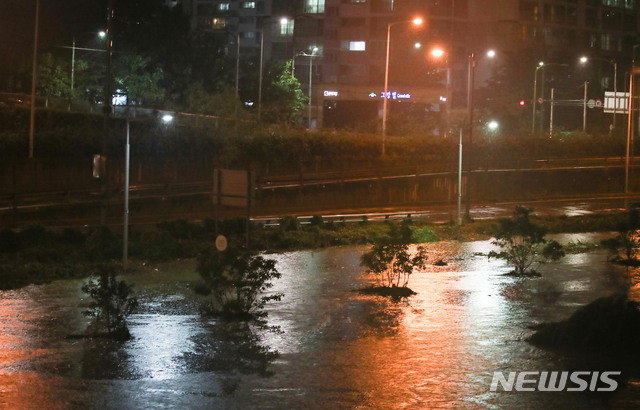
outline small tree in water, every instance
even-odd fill
[[[82,291],[88,294],[93,300],[89,309],[84,314],[97,317],[98,321],[102,323],[108,335],[121,340],[128,340],[130,335],[126,321],[126,317],[132,313],[137,307],[138,303],[136,298],[130,296],[132,288],[123,281],[118,281],[114,273],[103,269],[98,280],[91,280],[82,287]]]
[[[263,294],[274,285],[269,281],[282,277],[275,267],[275,261],[261,257],[234,247],[230,247],[223,251],[213,250],[200,255],[197,270],[211,291],[211,307],[213,311],[234,318],[266,316],[263,309],[267,302],[281,299],[283,294]]]
[[[408,284],[411,274],[425,268],[427,259],[426,249],[420,245],[413,254],[408,250],[412,239],[412,233],[409,222],[404,222],[399,228],[392,224],[389,235],[380,239],[374,243],[370,251],[362,255],[361,260],[361,266],[367,267],[367,272],[376,274],[384,285],[389,288],[396,287],[406,288]]]
[[[499,226],[492,243],[502,248],[500,252],[490,251],[489,258],[493,257],[504,259],[515,268],[513,274],[518,276],[533,275],[538,275],[531,267],[535,264],[550,260],[554,261],[562,258],[565,254],[560,244],[554,240],[548,241],[544,239],[546,232],[545,228],[530,221],[531,209],[519,206],[515,209],[513,218],[504,218],[499,220]]]

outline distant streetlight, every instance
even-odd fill
[[[536,110],[537,100],[537,82],[538,70],[543,69],[542,74],[541,89],[541,98],[544,102],[544,72],[545,67],[550,66],[561,66],[565,67],[569,64],[551,63],[547,63],[540,61],[537,66],[534,73],[534,82],[532,111],[532,125],[531,134],[535,133]],[[543,131],[542,122],[541,124],[541,132]]]
[[[448,132],[449,126],[449,97],[451,85],[451,68],[449,65],[448,61],[445,61],[446,67],[445,96],[443,100],[442,96],[440,100],[444,102],[445,109],[444,110],[445,132],[444,136]],[[430,53],[433,58],[438,59],[442,58],[447,52],[441,48],[437,47],[432,49]]]
[[[466,213],[467,217],[470,217],[470,174],[471,168],[469,158],[472,147],[474,123],[473,107],[474,103],[475,70],[476,63],[475,52],[470,52],[468,58],[468,83],[467,98],[469,122],[469,148],[466,157],[469,165],[468,169],[466,199]],[[492,49],[486,55],[490,58],[494,58],[496,54]]]
[[[592,58],[600,61],[606,62],[612,65],[614,69],[614,107],[612,127],[615,131],[616,126],[617,106],[617,62],[612,60],[608,60],[603,58]],[[585,64],[589,62],[589,58],[583,55],[580,59],[580,63]]]
[[[497,121],[493,120],[487,123],[487,127],[491,132],[495,131],[499,128],[499,124]]]
[[[126,274],[128,263],[128,253],[129,221],[129,192],[130,170],[130,122],[136,122],[149,121],[152,119],[139,119],[135,120],[127,116],[126,119],[126,134],[125,157],[125,176],[124,199],[123,238],[123,269]],[[167,124],[173,121],[174,117],[172,114],[167,113],[161,116],[161,121]]]
[[[308,100],[309,98],[308,105],[308,128],[311,129],[312,123],[312,86],[313,64],[313,58],[317,57],[316,52],[318,51],[318,47],[312,45],[310,54],[302,53],[297,54],[297,56],[308,57],[309,59],[309,83]]]
[[[387,122],[388,96],[389,69],[390,49],[391,31],[391,27],[398,24],[405,24],[409,23],[415,26],[421,26],[423,23],[423,18],[417,17],[412,20],[395,22],[388,23],[387,31],[386,48],[385,77],[383,101],[383,111],[382,134],[382,156],[384,156],[386,152],[385,146],[386,144]]]
[[[106,32],[101,31],[99,32],[88,32],[82,33],[72,38],[72,48],[71,71],[71,78],[70,89],[72,94],[74,89],[75,67],[75,54],[77,49],[76,44],[77,39],[86,34],[97,34],[103,40],[106,36]],[[95,51],[104,52],[104,50],[90,49],[84,49],[90,51]]]

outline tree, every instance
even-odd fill
[[[157,67],[153,67],[150,60],[136,55],[125,55],[119,59],[118,69],[115,77],[116,89],[121,90],[127,97],[128,103],[132,105],[152,105],[153,103],[161,101],[164,97],[164,91],[158,84],[163,77],[163,73],[161,69]]]
[[[66,98],[70,96],[70,75],[54,58],[52,54],[48,53],[41,56],[41,59],[38,65],[38,94],[49,97],[61,97]]]
[[[292,61],[286,62],[273,62],[264,70],[263,79],[262,101],[261,114],[264,121],[275,123],[293,123],[298,119],[303,108],[308,100],[302,92],[300,83],[296,77],[292,74]],[[254,101],[257,105],[258,97],[258,82],[255,77],[252,82],[253,86],[248,91],[248,95],[243,96],[243,100],[249,100]]]
[[[549,241],[545,240],[546,230],[545,228],[530,221],[532,210],[518,205],[514,212],[513,218],[503,218],[499,220],[499,226],[492,243],[502,248],[500,252],[490,251],[489,258],[493,257],[503,259],[514,267],[513,274],[518,276],[529,275],[539,275],[531,268],[536,264],[549,260],[556,261],[565,255],[561,245],[554,240]]]
[[[281,274],[276,269],[274,260],[267,259],[236,247],[230,247],[223,251],[212,250],[204,253],[199,257],[197,270],[211,291],[211,308],[213,312],[232,318],[239,318],[262,317],[267,314],[262,310],[267,302],[280,300],[283,295],[279,293],[273,294],[264,293],[273,286],[271,280],[280,278]]]
[[[138,303],[136,298],[130,296],[132,288],[123,281],[118,281],[114,273],[105,269],[103,269],[98,280],[91,280],[82,286],[82,291],[88,294],[93,300],[89,309],[84,313],[89,316],[96,316],[106,330],[108,335],[121,340],[129,340],[130,334],[126,322],[126,317],[132,313],[137,307]]]
[[[379,280],[388,288],[399,287],[406,288],[410,279],[410,275],[425,268],[427,259],[426,249],[420,245],[415,252],[410,252],[409,245],[411,243],[412,233],[409,223],[405,222],[399,228],[392,224],[389,235],[383,237],[375,242],[370,251],[362,255],[361,260],[361,266],[367,267],[367,273],[372,273],[379,276]]]

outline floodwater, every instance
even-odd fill
[[[409,286],[419,294],[399,301],[353,292],[375,282],[358,264],[365,247],[347,247],[273,255],[282,274],[272,291],[285,293],[284,299],[269,306],[268,329],[260,326],[217,321],[200,313],[204,298],[196,297],[191,287],[198,276],[182,264],[173,264],[127,277],[137,292],[142,307],[128,319],[133,339],[124,343],[66,336],[82,334],[90,321],[82,314],[88,302],[80,290],[83,281],[63,281],[0,293],[0,408],[25,409],[70,408],[224,408],[413,409],[436,408],[615,408],[640,406],[640,380],[631,374],[625,385],[613,394],[564,392],[490,392],[490,385],[494,371],[623,370],[601,357],[566,356],[529,345],[524,339],[531,334],[530,325],[564,319],[581,306],[628,286],[623,269],[606,264],[606,254],[601,251],[567,256],[562,263],[542,266],[543,279],[518,279],[503,275],[510,270],[503,261],[486,259],[492,245],[486,242],[430,244],[432,263],[441,258],[449,263],[444,267],[431,266],[429,273],[412,275]],[[574,235],[561,238],[588,241],[590,235]]]

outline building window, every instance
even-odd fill
[[[351,51],[365,51],[366,49],[366,42],[364,41],[349,41],[348,44],[348,50]]]
[[[280,21],[280,27],[279,34],[282,36],[293,36],[294,32],[294,20],[292,19],[284,19]]]
[[[230,3],[220,3],[218,6],[218,10],[221,11],[229,11],[230,9]]]
[[[241,4],[241,8],[246,9],[255,9],[256,7],[256,2],[242,2]]]
[[[306,0],[305,5],[305,10],[304,8],[305,13],[312,14],[320,14],[325,12],[325,0]]]

